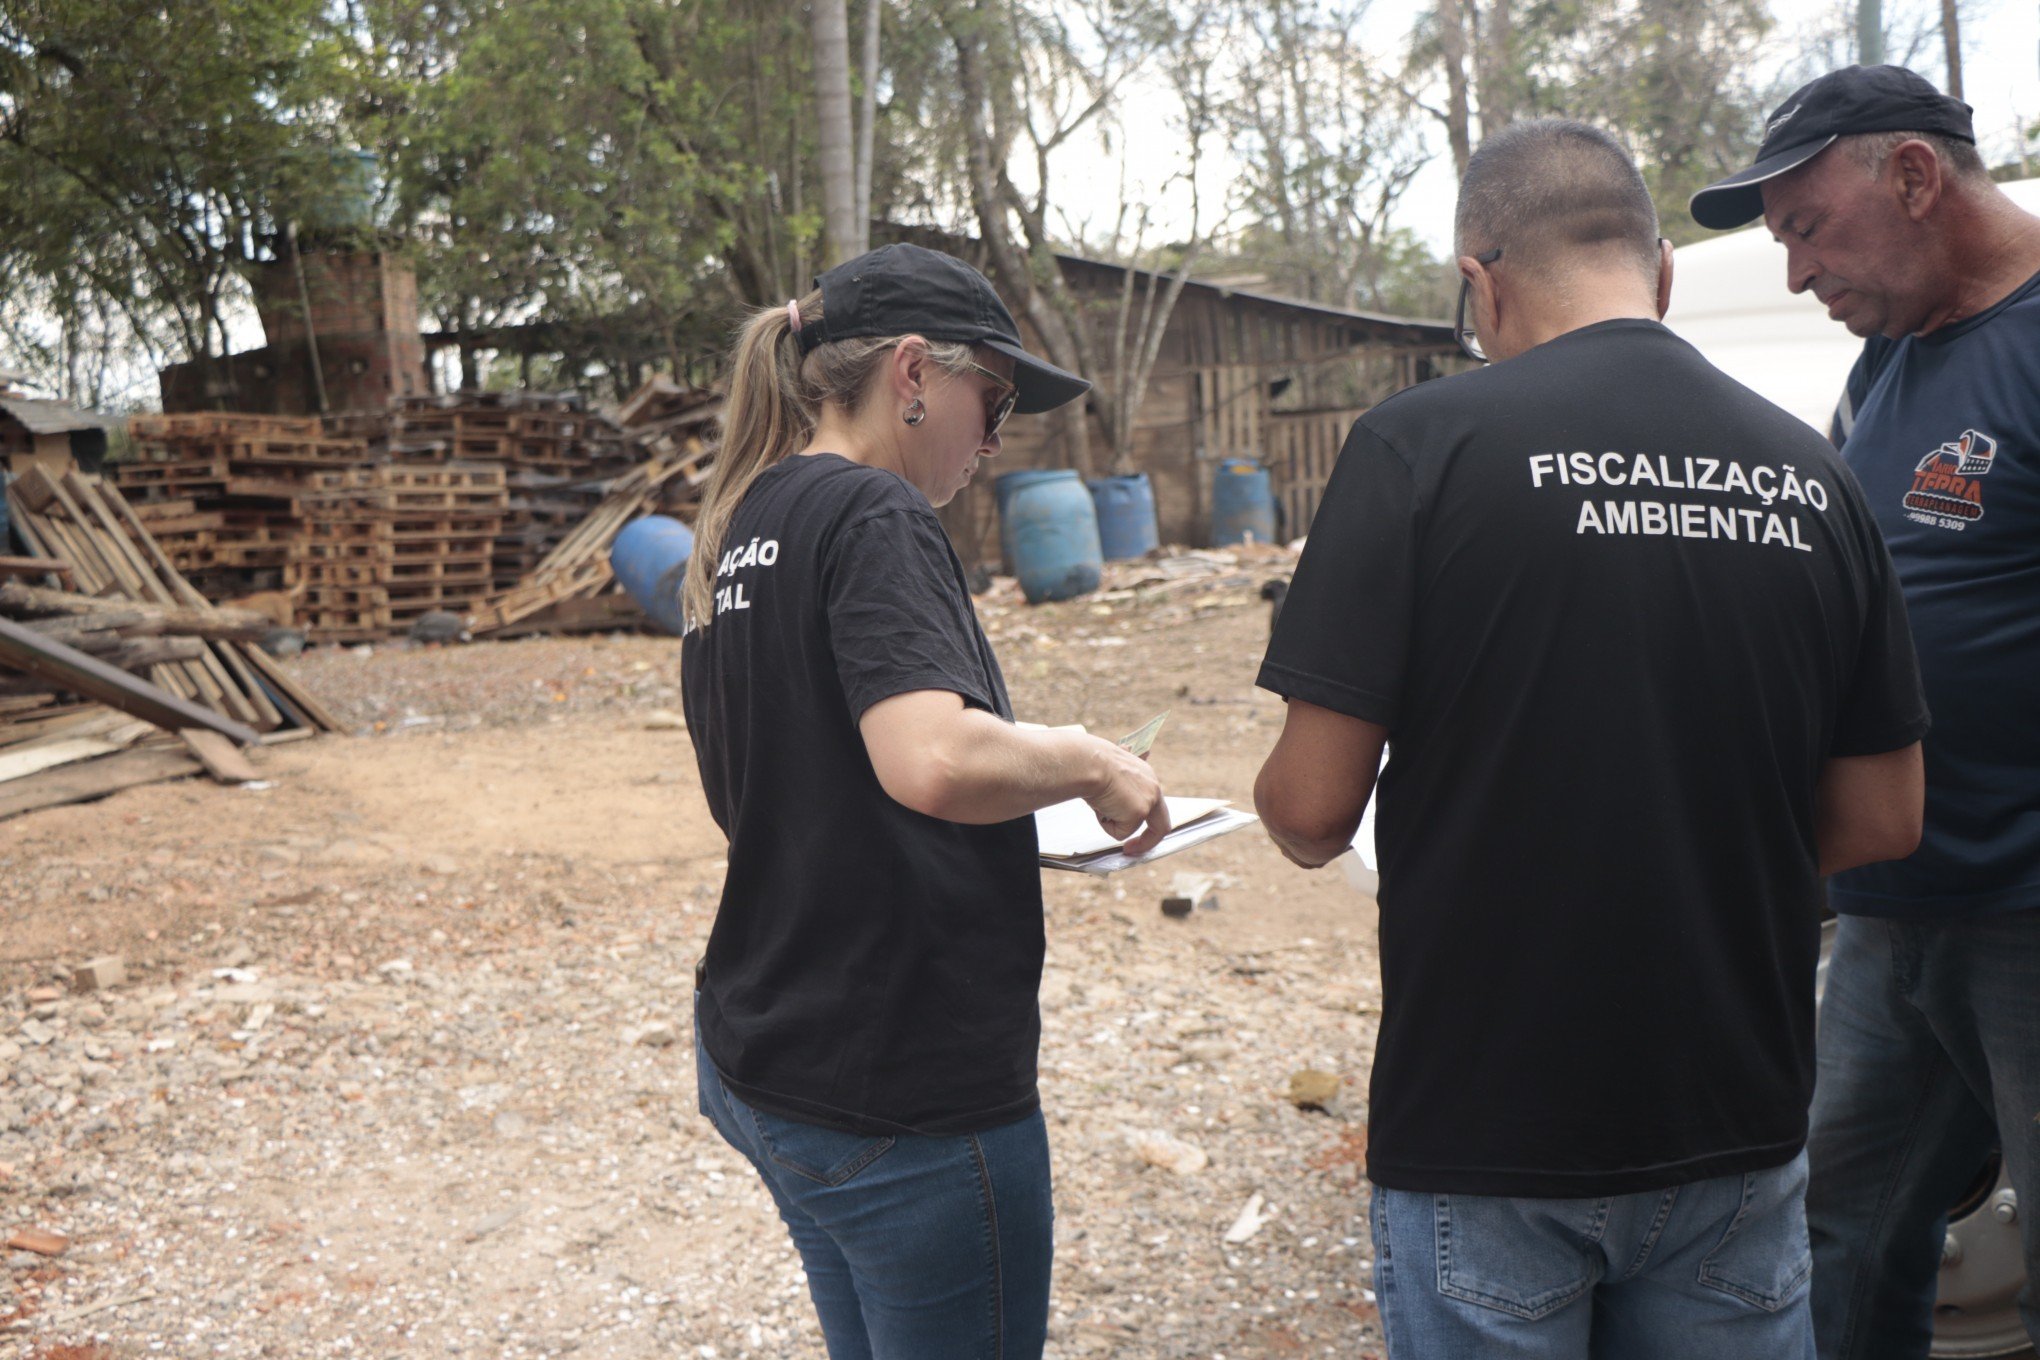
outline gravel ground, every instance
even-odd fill
[[[0,1355],[65,1360],[134,1356],[818,1357],[823,1353],[795,1256],[752,1172],[693,1111],[689,975],[712,916],[723,846],[701,807],[686,739],[654,716],[679,706],[670,640],[593,638],[306,655],[297,673],[367,734],[264,751],[270,790],[169,783],[9,822],[0,950],[0,1237],[36,1228],[68,1239],[61,1253],[0,1252]],[[1364,1357],[1381,1347],[1366,1267],[1363,1098],[1379,1003],[1371,905],[1332,874],[1301,875],[1252,831],[1109,879],[1051,873],[1042,1086],[1057,1167],[1058,1235],[1052,1357]],[[1154,758],[1172,789],[1244,798],[1279,722],[1280,703],[1249,688],[1267,619],[1253,590],[1276,562],[1206,565],[1066,605],[1027,610],[1002,586],[981,602],[1024,716],[1128,730],[1162,706],[1172,714]],[[1177,921],[1156,909],[1177,868],[1219,874],[1219,907]],[[67,987],[68,968],[117,951],[129,976],[103,993]],[[1292,1104],[1289,1080],[1304,1068],[1341,1078],[1321,1111]],[[1259,1226],[1238,1242],[1224,1239],[1257,1196]]]

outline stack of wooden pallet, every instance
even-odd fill
[[[620,429],[602,413],[588,411],[577,393],[466,391],[459,393],[401,398],[392,407],[390,440],[393,456],[433,456],[466,461],[485,460],[557,476],[583,476],[629,457]]]
[[[467,392],[400,399],[390,411],[326,417],[328,434],[361,439],[370,453],[394,463],[486,462],[503,468],[507,497],[490,564],[489,589],[498,593],[512,589],[536,570],[547,554],[600,504],[607,482],[642,457],[642,449],[606,415],[589,411],[575,393]]]
[[[384,467],[365,467],[311,473],[299,498],[304,527],[295,555],[293,588],[295,619],[311,641],[339,643],[373,642],[387,636],[392,624],[388,586],[394,557],[388,481]]]
[[[300,498],[313,475],[362,465],[366,456],[360,442],[327,438],[316,419],[223,413],[136,417],[130,426],[138,449],[135,460],[115,465],[112,473],[173,565],[212,599],[227,599],[261,591],[296,590],[302,583],[297,569],[306,528]]]
[[[441,464],[389,464],[380,469],[388,483],[391,551],[387,602],[392,624],[402,628],[427,611],[443,610],[462,615],[492,592],[496,541],[509,505],[504,467],[475,462],[452,462]]]

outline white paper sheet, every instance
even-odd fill
[[[1040,853],[1044,856],[1066,857],[1087,855],[1115,849],[1122,843],[1104,829],[1086,802],[1074,799],[1038,810],[1035,814]],[[1228,800],[1209,798],[1167,797],[1172,828],[1180,828],[1228,806]]]
[[[1146,864],[1221,836],[1258,821],[1255,815],[1227,807],[1222,807],[1186,826],[1175,828],[1149,853],[1136,859],[1116,849],[1081,857],[1058,857],[1042,855],[1039,862],[1045,867],[1102,875],[1139,864]]]

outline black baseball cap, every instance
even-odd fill
[[[1883,65],[1871,67],[1851,66],[1826,74],[1796,90],[1771,114],[1754,164],[1695,193],[1689,203],[1690,214],[1702,226],[1718,230],[1740,227],[1763,215],[1761,184],[1808,162],[1841,136],[1900,131],[1932,133],[1975,143],[1971,106],[1944,94],[1924,78],[1901,66]]]
[[[918,335],[934,340],[981,345],[1011,357],[1015,361],[1016,411],[1023,414],[1046,412],[1081,397],[1093,384],[1025,352],[1014,319],[987,280],[976,269],[950,255],[911,244],[895,243],[879,248],[815,277],[823,296],[823,316],[802,326],[798,338],[803,353],[825,343],[859,337]]]

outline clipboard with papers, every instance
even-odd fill
[[[1253,814],[1234,809],[1227,799],[1167,797],[1172,829],[1153,850],[1137,858],[1124,854],[1119,841],[1105,831],[1088,805],[1081,800],[1071,800],[1041,809],[1034,814],[1039,842],[1039,862],[1043,867],[1101,875],[1156,860],[1233,832],[1258,820]]]

